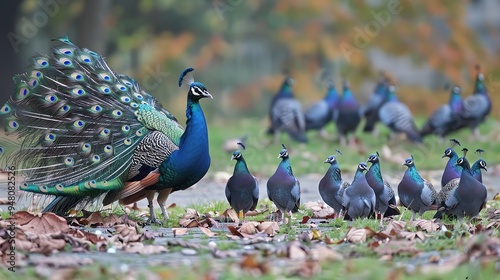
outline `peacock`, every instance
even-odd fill
[[[459,158],[456,164],[462,167],[462,173],[460,177],[458,185],[452,189],[446,199],[442,201],[440,206],[434,217],[441,219],[445,215],[451,218],[458,218],[460,219],[466,217],[472,218],[478,215],[479,213],[486,205],[487,191],[486,187],[474,177],[471,172],[469,162],[465,157],[468,149],[464,149],[464,156]]]
[[[246,222],[246,215],[249,210],[255,210],[258,202],[259,194],[258,180],[250,173],[245,160],[240,150],[235,150],[232,155],[231,160],[236,160],[233,175],[229,179],[226,185],[225,192],[226,197],[230,205],[235,211],[243,222]],[[244,150],[245,148],[244,144],[240,143],[239,144]]]
[[[52,55],[37,55],[32,58],[32,63],[27,72],[13,77],[17,87],[14,94],[0,110],[1,118],[7,134],[23,139],[21,147],[12,157],[25,180],[19,189],[30,192],[56,196],[43,211],[63,215],[73,208],[83,208],[90,202],[102,197],[104,206],[118,200],[126,204],[148,197],[151,221],[156,222],[152,201],[156,192],[164,218],[169,218],[165,209],[165,201],[171,192],[188,188],[200,180],[208,171],[210,164],[207,126],[199,100],[212,97],[203,84],[194,81],[191,68],[184,70],[179,79],[179,86],[185,84],[189,86],[186,113],[187,120],[185,130],[179,123],[177,119],[130,77],[116,73],[107,65],[102,56],[90,50],[80,48],[64,36],[57,39],[63,45],[54,47]]]
[[[395,94],[395,87],[392,85],[390,85],[387,90],[385,95],[386,99],[385,104],[380,108],[379,115],[381,122],[391,129],[391,133],[394,137],[394,133],[405,133],[409,141],[416,142],[422,142],[422,139],[414,121],[413,115],[407,106],[398,100],[397,96]]]
[[[307,137],[305,131],[306,124],[305,123],[305,118],[301,103],[296,99],[294,97],[292,89],[293,82],[294,82],[292,78],[287,76],[284,81],[279,92],[272,99],[269,112],[270,122],[270,126],[267,131],[267,134],[273,134],[275,142],[279,140],[279,134],[283,131],[289,134],[292,139],[303,144],[307,142]]]
[[[415,165],[413,155],[402,164],[408,167],[401,181],[398,186],[398,194],[402,205],[412,211],[412,215],[410,221],[413,221],[416,212],[421,217],[424,212],[430,210],[435,207],[437,207],[438,201],[437,193],[433,186],[429,181],[422,178],[419,173]]]
[[[479,65],[476,66],[477,72],[473,94],[463,100],[463,109],[461,115],[462,127],[471,127],[473,134],[477,139],[479,136],[479,132],[478,128],[480,124],[484,122],[486,118],[490,113],[492,108],[492,103],[487,89],[484,83],[484,76],[481,72]]]
[[[443,138],[449,134],[459,129],[461,125],[462,121],[460,115],[463,109],[463,102],[460,94],[461,92],[461,88],[457,86],[454,86],[451,91],[450,98],[448,104],[443,105],[436,109],[423,126],[420,132],[421,136],[423,137],[430,134],[435,134],[440,137]]]
[[[324,176],[320,181],[318,187],[320,195],[326,204],[333,208],[335,212],[339,217],[341,216],[342,202],[342,198],[345,191],[351,184],[342,180],[341,171],[339,165],[335,156],[331,155],[323,162],[330,164],[330,166]]]
[[[327,92],[322,100],[320,100],[309,107],[305,114],[306,130],[318,130],[320,134],[323,138],[326,138],[326,132],[324,128],[332,119],[332,115],[338,99],[338,93],[335,87],[335,85],[332,79],[328,80],[328,85]]]
[[[365,117],[366,121],[362,131],[367,132],[373,132],[376,124],[379,120],[379,112],[381,107],[386,101],[385,94],[387,89],[388,83],[388,79],[384,73],[380,73],[382,74],[380,79],[377,83],[373,94],[363,109],[362,115]]]
[[[396,201],[394,192],[390,185],[387,181],[383,179],[381,172],[379,156],[378,151],[368,157],[367,162],[372,163],[365,175],[367,181],[369,185],[373,190],[375,194],[376,198],[375,210],[379,212],[381,216],[380,221],[381,225],[384,219],[382,218],[401,214],[396,205]]]
[[[268,197],[276,206],[281,214],[281,222],[284,222],[285,214],[291,217],[291,212],[297,212],[300,205],[301,189],[299,180],[295,177],[293,173],[288,151],[283,143],[282,145],[282,149],[279,154],[278,158],[281,158],[281,161],[273,175],[269,179],[267,183],[267,191]],[[290,218],[287,223],[290,223]]]
[[[482,174],[481,169],[487,171],[487,164],[485,160],[481,158],[479,158],[476,162],[475,161],[471,167],[471,172],[474,178],[480,182],[482,183],[483,182],[482,178]],[[482,149],[476,149],[475,153],[480,155],[481,157],[484,152],[484,150]]]
[[[347,81],[343,81],[343,91],[341,96],[338,101],[333,113],[333,119],[336,125],[339,135],[340,143],[345,146],[347,143],[347,138],[350,134],[354,134],[361,120],[360,106],[357,100],[353,94]],[[354,136],[350,135],[349,144],[354,145]]]
[[[372,188],[369,186],[363,173],[365,171],[368,169],[365,162],[361,162],[358,166],[353,180],[350,187],[345,190],[342,203],[343,207],[342,212],[345,213],[344,218],[346,220],[354,220],[360,218],[365,218],[369,217],[374,214],[375,210],[376,196]]]

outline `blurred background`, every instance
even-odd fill
[[[154,0],[130,1],[92,0],[88,1],[46,0],[24,0],[3,2],[1,55],[5,66],[1,70],[1,104],[13,92],[12,76],[23,71],[29,64],[29,57],[36,53],[48,52],[53,43],[49,40],[65,34],[78,45],[101,53],[116,72],[132,76],[151,94],[155,96],[183,122],[185,95],[176,85],[177,77],[184,68],[191,66],[196,69],[195,78],[204,83],[217,101],[204,103],[209,121],[223,120],[228,117],[251,117],[266,119],[269,101],[281,84],[286,70],[295,78],[294,93],[306,106],[324,95],[326,84],[320,77],[323,70],[329,69],[338,85],[343,77],[350,81],[354,93],[363,104],[371,95],[380,70],[385,70],[393,77],[398,87],[398,94],[416,115],[427,115],[449,98],[449,92],[443,87],[447,83],[463,86],[463,96],[471,94],[475,72],[474,65],[480,64],[493,100],[493,116],[499,118],[500,99],[497,93],[500,84],[500,18],[497,13],[500,9],[500,2],[495,0],[433,1],[376,0],[334,1],[278,0],[270,1],[217,0],[195,1]]]

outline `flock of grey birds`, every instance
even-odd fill
[[[455,131],[469,126],[477,136],[479,126],[491,111],[491,101],[484,83],[484,76],[477,65],[477,73],[473,94],[462,100],[460,87],[454,86],[451,90],[449,102],[438,108],[428,119],[420,130],[416,126],[413,116],[408,107],[397,98],[394,86],[384,74],[377,84],[373,95],[365,106],[361,106],[352,92],[347,81],[343,81],[342,94],[339,95],[332,80],[328,80],[328,89],[323,99],[315,103],[304,113],[301,103],[294,97],[292,89],[293,79],[286,77],[279,91],[272,99],[269,112],[270,124],[267,133],[275,136],[275,142],[279,140],[280,132],[285,132],[295,141],[303,143],[308,142],[306,131],[317,130],[324,136],[325,126],[331,122],[335,123],[341,145],[347,145],[347,138],[355,133],[359,124],[365,117],[364,132],[373,132],[377,122],[381,122],[391,129],[391,134],[404,133],[411,142],[421,142],[424,136],[434,134],[442,138]],[[418,172],[412,156],[401,163],[408,167],[398,187],[399,200],[401,205],[412,211],[411,220],[429,210],[437,210],[434,218],[440,218],[444,215],[459,218],[476,216],[485,205],[487,192],[482,182],[481,169],[487,169],[485,160],[480,159],[471,166],[466,158],[467,149],[463,148],[464,156],[459,158],[452,146],[445,151],[443,157],[449,157],[443,176],[439,194],[430,182],[422,178]],[[367,162],[372,165],[368,168],[366,163],[362,162],[358,165],[353,181],[349,183],[342,180],[341,171],[336,156],[332,155],[324,161],[331,165],[319,184],[319,192],[325,203],[332,207],[337,214],[349,220],[368,217],[383,218],[400,214],[393,189],[382,177],[378,153],[369,156]],[[267,182],[268,198],[274,203],[281,214],[282,222],[286,215],[298,210],[300,203],[300,184],[293,174],[288,152],[284,145],[279,155],[282,160],[276,171]],[[247,211],[255,209],[258,198],[258,182],[250,173],[241,153],[238,149],[233,154],[233,159],[237,160],[233,175],[227,183],[226,196],[231,206],[245,219]],[[461,145],[457,140],[452,139],[453,145]],[[353,143],[353,136],[348,141]],[[482,150],[475,151],[481,154]]]
[[[461,88],[455,85],[451,91],[449,102],[439,107],[428,119],[420,130],[416,126],[412,113],[408,107],[397,98],[395,86],[390,82],[386,75],[382,75],[381,80],[377,83],[372,96],[364,106],[359,103],[351,90],[348,82],[344,80],[341,94],[338,93],[332,80],[328,80],[328,88],[324,98],[318,101],[304,111],[302,105],[294,96],[292,89],[293,81],[292,77],[286,77],[279,91],[272,99],[269,112],[270,124],[268,134],[274,134],[277,142],[280,132],[285,132],[294,140],[303,143],[307,142],[306,130],[319,130],[323,136],[325,126],[331,122],[335,123],[340,142],[344,146],[347,142],[347,137],[352,136],[356,131],[363,118],[365,119],[363,132],[373,132],[377,122],[381,122],[389,128],[393,134],[404,133],[409,141],[416,142],[422,142],[423,137],[434,134],[442,138],[460,129],[468,127],[472,129],[474,134],[478,137],[478,127],[491,112],[491,101],[487,90],[484,84],[484,76],[477,65],[477,75],[472,95],[465,98],[461,98]],[[350,143],[353,143],[354,137],[350,137]]]
[[[421,177],[416,167],[413,156],[408,157],[402,164],[408,167],[397,187],[400,205],[413,212],[410,221],[414,220],[416,212],[421,216],[427,210],[437,210],[434,218],[440,219],[444,216],[451,218],[475,217],[486,205],[487,191],[482,182],[481,169],[487,170],[486,162],[480,157],[471,167],[466,157],[468,149],[462,148],[464,155],[460,158],[453,148],[449,147],[444,152],[443,157],[449,158],[442,175],[441,188],[439,193],[429,181]],[[346,182],[342,179],[341,169],[335,155],[329,156],[324,162],[330,165],[324,176],[318,184],[319,193],[326,204],[333,208],[336,215],[347,220],[373,217],[377,219],[379,215],[381,225],[384,218],[401,214],[398,208],[395,194],[391,186],[382,176],[379,154],[375,153],[368,157],[367,162],[372,164],[369,168],[364,161],[358,165],[352,183]],[[277,220],[285,221],[285,215],[297,211],[300,205],[300,182],[293,174],[292,167],[287,149],[284,145],[278,156],[282,159],[275,172],[269,179],[267,183],[267,191],[268,197],[275,205],[281,215]],[[236,162],[233,176],[228,181],[226,187],[226,196],[231,206],[245,222],[247,212],[255,209],[258,202],[259,192],[258,182],[250,172],[240,150],[235,150],[232,157]],[[451,138],[452,146],[460,144],[457,140]],[[481,154],[483,150],[479,149],[475,152]],[[341,155],[341,151],[336,152]]]

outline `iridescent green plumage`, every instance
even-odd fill
[[[16,166],[25,179],[20,188],[26,191],[59,196],[45,211],[57,209],[60,215],[80,202],[89,201],[102,194],[108,193],[107,203],[120,198],[111,195],[128,188],[131,182],[139,182],[149,176],[175,151],[179,149],[184,130],[173,115],[162,107],[155,98],[148,94],[132,78],[114,73],[99,54],[76,46],[66,36],[56,39],[63,45],[54,48],[51,55],[38,55],[32,58],[32,64],[26,73],[13,77],[17,87],[10,99],[0,108],[0,119],[7,134],[15,136],[22,140],[22,146],[15,154],[8,156],[7,160]],[[154,184],[154,179],[147,182]]]

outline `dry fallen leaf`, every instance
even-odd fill
[[[350,242],[353,243],[359,242],[363,243],[366,242],[366,239],[371,237],[375,235],[375,231],[367,227],[361,229],[351,228],[347,233],[345,239]]]
[[[313,260],[320,261],[318,262],[329,261],[339,261],[343,260],[343,255],[338,252],[330,247],[326,246],[317,246],[313,248],[312,248],[309,253]]]
[[[247,222],[242,225],[241,226],[238,230],[239,233],[249,234],[253,234],[257,233],[257,225],[260,223],[251,221],[249,222]]]
[[[69,227],[65,219],[50,212],[38,214],[35,215],[25,211],[21,211],[14,213],[8,220],[14,220],[15,222],[24,232],[36,234],[47,234],[64,233],[68,231]]]
[[[391,241],[387,243],[383,244],[373,250],[377,253],[377,254],[382,256],[385,255],[398,255],[403,253],[408,254],[415,255],[421,252],[420,251],[420,250],[415,247],[415,241],[399,240],[395,240],[397,241]]]
[[[87,218],[82,218],[79,222],[84,225],[87,225],[91,227],[110,227],[118,224],[122,224],[124,222],[123,218],[119,217],[115,214],[111,214],[105,217],[102,216],[101,212],[94,212]]]
[[[159,245],[145,245],[141,242],[135,242],[133,243],[129,243],[125,249],[124,251],[128,253],[138,253],[142,255],[148,255],[161,253],[168,252],[167,248],[163,246]]]
[[[246,271],[251,275],[256,276],[264,274],[268,274],[270,271],[270,266],[268,261],[266,260],[257,260],[257,259],[256,255],[250,254],[252,255],[247,255],[243,256],[239,264],[241,269]]]
[[[429,233],[437,231],[440,227],[437,223],[431,220],[420,220],[416,221],[413,221],[411,224],[412,226],[417,228],[418,229],[423,230]]]
[[[279,227],[278,223],[274,222],[261,222],[261,223],[257,225],[257,229],[259,232],[267,234],[269,236],[273,236],[280,231],[280,227]]]
[[[188,231],[188,229],[186,228],[172,228],[173,235],[174,237],[181,236],[187,233]]]
[[[209,237],[212,237],[216,234],[213,232],[208,228],[202,227],[198,227],[203,233]]]

